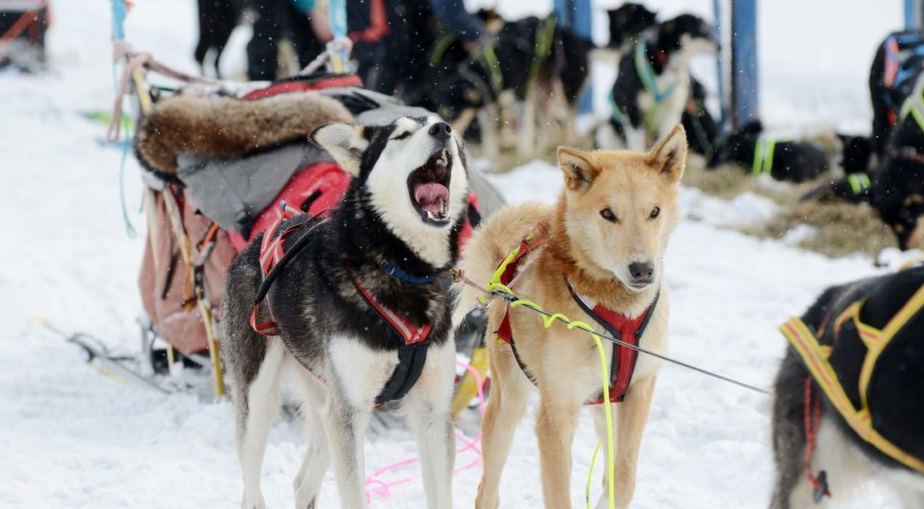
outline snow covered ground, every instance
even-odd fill
[[[114,94],[110,61],[108,2],[57,1],[49,44],[52,71],[42,77],[0,73],[0,236],[0,465],[0,508],[68,507],[83,508],[236,507],[242,488],[233,449],[231,403],[206,401],[190,395],[165,395],[113,383],[84,362],[83,353],[40,324],[44,321],[69,332],[82,330],[106,339],[113,348],[133,353],[138,347],[136,274],[141,258],[141,236],[127,237],[120,197],[125,196],[127,216],[137,229],[143,229],[137,165],[129,156],[122,190],[119,177],[120,150],[99,143],[105,128],[84,119],[81,113],[109,109]],[[721,228],[770,212],[766,202],[749,195],[726,203],[687,189],[683,195],[684,214],[699,218],[680,223],[666,258],[666,283],[673,293],[671,354],[679,359],[767,388],[786,345],[776,326],[805,308],[825,286],[880,272],[867,257],[830,259],[772,241],[758,240]],[[768,438],[769,399],[765,396],[670,365],[663,370],[643,444],[634,508],[757,508],[766,506],[773,475]],[[774,0],[761,3],[762,112],[775,128],[799,130],[830,126],[863,131],[869,119],[865,74],[877,39],[900,23],[900,2]],[[138,0],[126,28],[130,41],[171,64],[190,71],[195,19],[194,3],[187,0]],[[292,505],[291,482],[303,453],[299,427],[282,419],[272,432],[264,467],[264,491],[270,508]],[[522,422],[506,469],[502,503],[506,508],[534,508],[542,504],[532,416]],[[536,161],[494,180],[513,202],[529,198],[554,199],[562,182],[557,168]],[[367,470],[373,470],[414,454],[414,444],[405,431],[396,428],[367,442]],[[583,487],[595,441],[589,419],[583,419],[574,444],[573,503],[583,505]],[[424,507],[421,484],[408,483],[372,500],[376,508]],[[471,507],[481,469],[460,473],[454,483],[456,507]],[[666,15],[688,8],[709,14],[710,1],[650,1]],[[548,12],[551,2],[503,1],[500,6],[509,13]],[[874,491],[852,507],[895,507],[884,494]],[[335,507],[337,498],[330,474],[322,495],[322,507]],[[894,266],[901,257],[887,253]]]

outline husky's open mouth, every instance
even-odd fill
[[[452,157],[448,150],[443,149],[434,153],[423,166],[413,171],[407,181],[410,198],[416,209],[424,222],[439,226],[445,225],[450,221],[449,214],[449,196],[450,170],[452,163]]]

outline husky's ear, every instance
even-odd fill
[[[587,154],[576,149],[565,147],[559,147],[557,153],[559,165],[565,175],[566,185],[568,189],[576,191],[589,186],[601,171],[590,161]]]
[[[310,134],[309,139],[318,146],[328,152],[345,171],[354,176],[358,175],[360,161],[364,152],[368,146],[369,142],[364,135],[364,130],[362,126],[343,123],[331,123],[316,129]]]
[[[684,172],[687,153],[687,143],[686,134],[683,126],[679,124],[650,150],[646,156],[646,162],[655,169],[663,176],[673,183],[679,182]]]

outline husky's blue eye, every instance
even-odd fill
[[[610,222],[617,223],[618,220],[615,214],[608,207],[600,211],[600,216],[604,219]]]
[[[399,140],[407,138],[411,135],[411,131],[405,131],[396,136],[392,137],[392,140]]]

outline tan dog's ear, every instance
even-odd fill
[[[661,173],[661,174],[670,181],[675,183],[680,181],[684,172],[687,153],[687,141],[684,128],[678,124],[661,140],[650,150],[646,156],[646,162]]]
[[[359,165],[363,154],[369,143],[365,137],[363,126],[343,123],[333,123],[315,129],[309,137],[312,142],[329,153],[340,166],[348,173],[355,177],[359,175]]]
[[[575,191],[588,187],[601,171],[588,159],[588,154],[572,148],[564,147],[559,147],[557,153],[559,165],[565,175],[566,185],[569,189]]]

